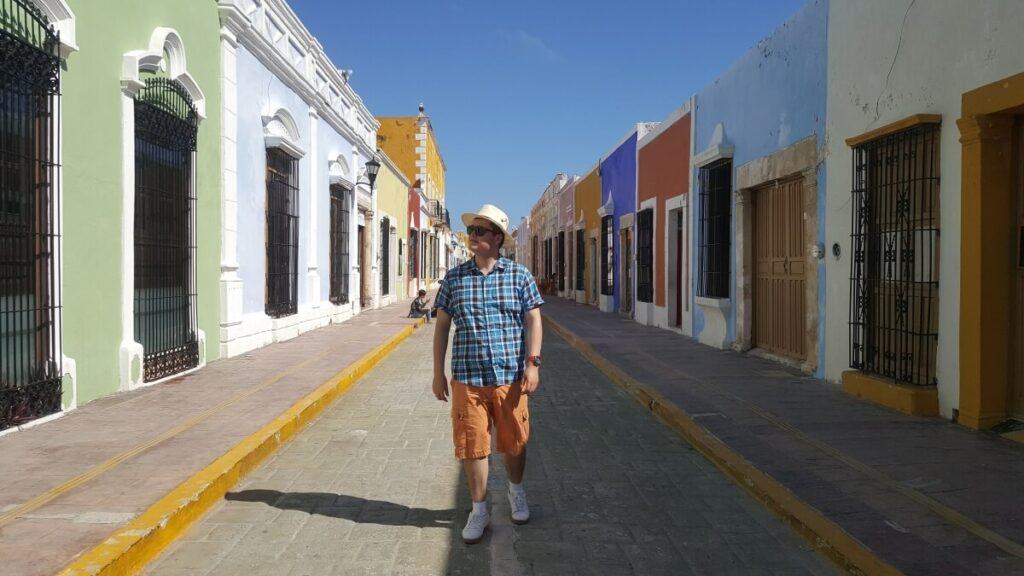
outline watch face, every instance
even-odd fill
[[[534,356],[531,360],[534,365],[539,367],[541,364],[541,358],[538,356]]]

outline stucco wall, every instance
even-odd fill
[[[685,114],[638,150],[637,198],[641,202],[654,198],[658,199],[655,215],[658,222],[665,223],[665,200],[690,192],[690,164],[691,114]],[[654,298],[656,306],[666,306],[666,275],[667,271],[665,238],[663,234],[658,234],[655,239],[655,250],[654,267],[655,291]]]
[[[716,126],[722,123],[726,142],[734,146],[733,167],[733,184],[737,167],[791,145],[810,135],[815,135],[819,146],[824,142],[827,74],[826,39],[828,4],[827,0],[812,0],[788,21],[749,51],[727,72],[697,94],[694,131],[695,151],[698,155],[710,145]],[[727,341],[736,339],[736,205],[733,209],[730,297],[732,302],[727,318]],[[695,291],[699,272],[699,260],[696,256],[700,211],[699,202],[694,201],[691,213],[691,244],[694,248],[691,289]],[[695,307],[693,314],[693,333],[697,338],[704,328],[705,318],[701,307]],[[825,172],[823,167],[818,170],[818,191],[823,195]],[[824,233],[823,200],[819,204],[819,236]],[[818,268],[819,284],[823,286],[825,270],[823,265]],[[693,172],[694,190],[698,192],[696,167]],[[820,314],[819,333],[823,333],[824,314]],[[824,298],[819,298],[819,310],[824,310]],[[841,315],[846,308],[834,308]]]
[[[586,301],[589,303],[597,298],[592,290],[593,276],[599,268],[599,262],[594,262],[590,252],[591,234],[599,234],[600,228],[600,219],[596,213],[601,203],[601,177],[596,166],[576,184],[574,201],[577,221],[581,212],[585,222],[585,264],[584,277]]]
[[[613,310],[618,311],[621,292],[619,218],[624,215],[634,213],[636,208],[636,163],[637,135],[633,133],[601,162],[601,175],[602,201],[606,203],[610,196],[614,204],[613,227]]]
[[[377,141],[378,147],[386,153],[411,182],[415,183],[417,171],[416,162],[418,156],[415,150],[417,146],[415,136],[418,129],[416,117],[377,117],[380,124]]]
[[[266,277],[266,148],[264,138],[262,115],[282,108],[288,111],[295,120],[299,133],[298,145],[308,153],[299,162],[299,235],[298,268],[299,274],[298,305],[303,306],[309,302],[306,288],[307,254],[306,243],[310,241],[309,232],[311,192],[310,179],[312,158],[308,154],[310,147],[309,108],[303,100],[269,71],[244,46],[239,46],[237,52],[238,92],[246,96],[238,100],[238,237],[245,240],[238,243],[239,274],[243,282],[243,314],[263,313],[265,309]]]
[[[828,135],[826,153],[830,166],[827,179],[827,297],[831,314],[827,325],[826,378],[836,380],[849,365],[849,333],[848,322],[851,243],[851,153],[844,140],[917,113],[941,114],[940,151],[940,222],[939,315],[937,377],[941,413],[949,418],[959,402],[959,348],[961,201],[961,148],[956,121],[960,115],[962,93],[1024,70],[1024,47],[1019,33],[1024,27],[1024,13],[1018,0],[988,0],[981,3],[948,1],[916,2],[908,13],[909,0],[876,2],[834,2],[829,13],[828,45]],[[838,260],[830,254],[833,243],[839,244],[842,254]]]
[[[121,62],[125,52],[147,49],[154,28],[173,27],[184,42],[188,70],[204,93],[207,113],[199,128],[196,160],[197,296],[199,327],[207,334],[206,360],[218,358],[220,242],[220,155],[219,24],[215,3],[199,0],[176,3],[139,2],[132,0],[89,1],[67,0],[76,17],[78,51],[69,56],[61,78],[61,122],[63,134],[63,285],[62,304],[64,354],[76,361],[79,404],[118,391],[122,309],[122,261],[121,232],[123,219]]]
[[[402,263],[401,270],[402,274],[398,276],[398,240],[402,240],[404,245],[408,240],[408,186],[386,163],[382,163],[376,183],[379,210],[390,218],[392,226],[396,228],[395,242],[392,247],[391,260],[389,266],[391,277],[391,295],[398,298],[404,298],[406,294],[405,282],[408,274],[406,263]],[[407,260],[408,249],[403,249],[403,257]]]
[[[427,132],[426,146],[427,152],[426,160],[427,166],[427,176],[432,185],[431,188],[432,199],[439,199],[443,201],[445,198],[445,169],[436,139],[432,127]]]

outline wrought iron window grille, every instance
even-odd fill
[[[352,191],[340,185],[335,184],[330,186],[330,301],[336,305],[348,304],[350,300],[349,288],[350,280],[350,236],[349,227],[351,223],[351,211],[350,204],[352,196]]]
[[[731,159],[723,159],[699,169],[699,211],[698,259],[698,296],[714,298],[729,298],[730,292],[731,204],[731,183],[732,163]]]
[[[557,238],[557,260],[558,268],[557,272],[558,284],[558,291],[565,291],[565,275],[566,271],[565,260],[566,255],[565,244],[565,232],[559,232]]]
[[[298,161],[279,149],[269,147],[266,154],[267,162],[267,235],[266,246],[267,250],[266,315],[276,318],[297,313],[298,276],[299,214]]]
[[[143,381],[152,381],[198,366],[199,360],[195,270],[195,217],[196,201],[193,179],[193,158],[197,148],[198,116],[194,105],[184,88],[176,81],[154,76],[146,80],[134,102],[135,142],[134,331],[136,339],[144,348]]]
[[[3,0],[0,4],[0,111],[0,431],[61,411],[62,405],[61,337],[58,319],[60,311],[58,254],[60,225],[57,186],[57,117],[60,98],[60,64],[58,35],[35,5],[21,0]]]
[[[575,231],[576,239],[575,238],[576,250],[576,280],[575,285],[576,290],[581,291],[585,290],[585,245],[584,230],[580,229]]]
[[[654,210],[649,208],[641,211],[637,214],[637,300],[648,303],[653,302],[653,234]]]
[[[924,124],[859,145],[853,149],[853,186],[850,330],[850,367],[910,385],[935,385],[938,330],[939,208],[939,124]]]
[[[381,243],[380,252],[381,257],[380,274],[380,288],[382,297],[390,294],[390,221],[387,217],[381,219],[380,228],[380,239]]]

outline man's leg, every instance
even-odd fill
[[[472,500],[474,503],[486,501],[487,493],[487,483],[489,470],[487,457],[473,459],[471,458],[462,460],[463,466]]]
[[[509,481],[514,484],[521,484],[523,479],[526,463],[526,447],[524,446],[520,454],[517,455],[503,454],[504,462]]]

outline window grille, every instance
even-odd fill
[[[0,430],[23,424],[61,410],[62,393],[58,287],[60,270],[56,259],[59,241],[57,178],[57,148],[55,118],[59,104],[60,65],[58,37],[35,6],[22,0],[6,0],[0,4],[0,183]]]
[[[576,239],[576,279],[575,286],[576,290],[581,291],[585,289],[585,247],[584,230],[580,229],[575,231]]]
[[[143,380],[151,381],[195,367],[199,363],[194,268],[195,240],[195,197],[192,179],[192,165],[196,144],[198,121],[194,105],[182,86],[174,81],[163,78],[149,78],[137,97],[134,106],[135,128],[135,185],[134,324],[135,338],[144,347]]]
[[[613,231],[613,216],[604,216],[601,221],[601,252],[602,256],[601,267],[601,294],[606,295],[612,295],[614,287],[614,254]]]
[[[410,230],[409,235],[409,247],[408,251],[409,257],[409,262],[410,278],[419,278],[419,268],[417,260],[418,258],[418,231],[414,230]]]
[[[871,141],[853,148],[853,186],[850,333],[850,367],[912,385],[934,385],[938,334],[939,192],[939,124],[925,124]]]
[[[330,300],[335,306],[349,303],[350,264],[349,231],[351,211],[350,206],[351,191],[339,185],[330,185]]]
[[[381,219],[380,230],[380,240],[381,244],[380,249],[381,260],[380,269],[380,283],[381,295],[386,297],[390,292],[390,221],[387,217]]]
[[[698,296],[717,298],[730,298],[730,285],[731,183],[732,161],[726,158],[699,169],[699,207],[700,211],[698,253],[699,262],[698,285]]]
[[[639,212],[637,216],[637,238],[638,250],[637,273],[637,297],[639,301],[649,303],[653,301],[653,232],[654,210],[649,208]]]
[[[298,161],[277,148],[269,148],[267,152],[267,264],[266,313],[272,317],[281,317],[297,313],[297,297],[299,214]]]
[[[565,291],[565,272],[566,264],[565,259],[566,255],[565,248],[565,236],[564,232],[559,232],[557,238],[557,255],[558,269],[557,273],[558,281],[558,291]]]

